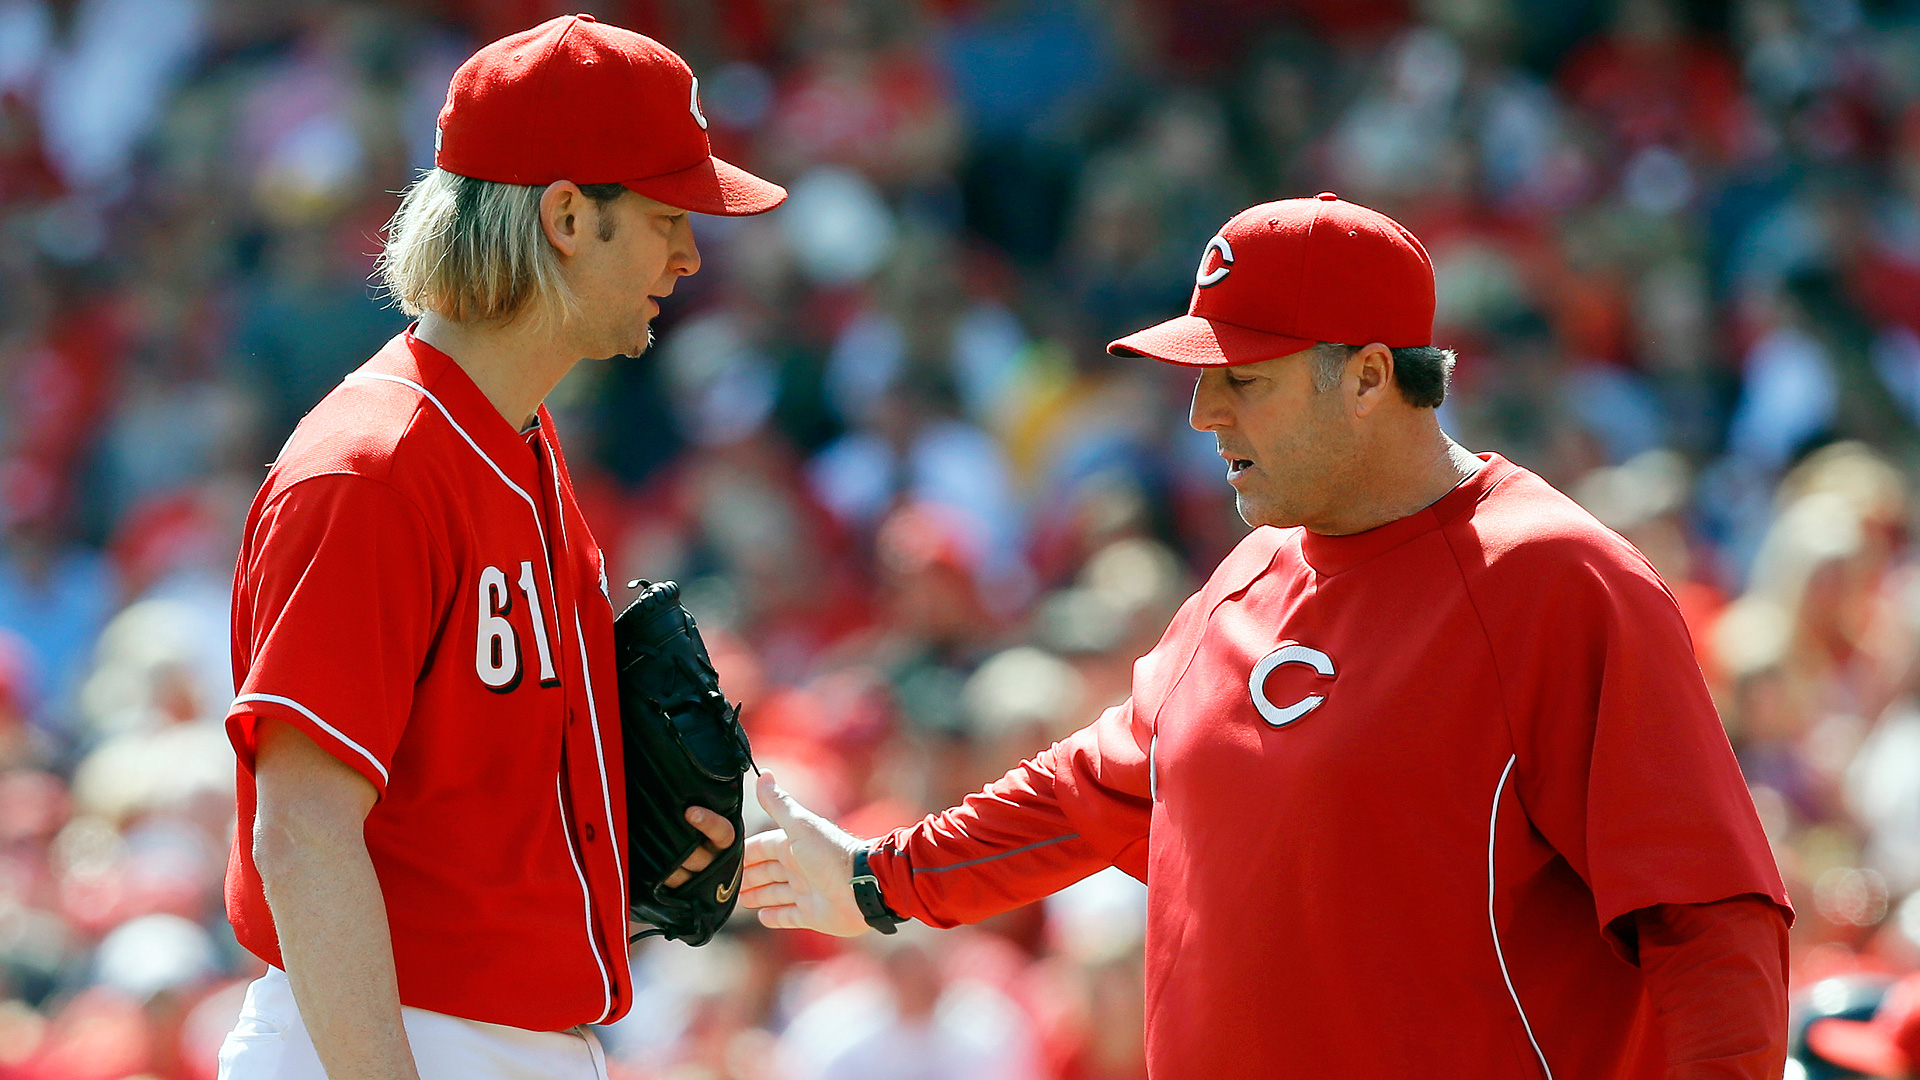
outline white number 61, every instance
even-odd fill
[[[487,566],[480,575],[478,590],[478,628],[475,659],[477,676],[488,689],[498,693],[507,693],[516,688],[522,676],[522,667],[513,624],[508,618],[514,601],[505,575],[498,567]],[[518,584],[527,601],[540,665],[540,683],[545,686],[558,685],[546,632],[544,614],[531,561],[522,561]]]

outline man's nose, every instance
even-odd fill
[[[670,267],[682,276],[692,275],[700,269],[702,261],[694,236],[690,219],[691,215],[681,218],[681,227],[682,235],[674,250]]]
[[[1213,431],[1230,425],[1231,417],[1221,385],[1225,378],[1217,371],[1209,370],[1203,372],[1196,382],[1191,401],[1189,419],[1190,426],[1199,431]]]

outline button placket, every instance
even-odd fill
[[[592,820],[599,793],[592,733],[586,730],[586,695],[592,693],[588,681],[592,676],[578,640],[569,642],[562,671],[566,695],[562,734],[562,776],[568,798],[576,809],[570,842],[578,854],[589,881],[598,886],[617,877],[614,865],[618,853],[600,844],[603,830]],[[548,553],[555,622],[571,619],[574,634],[582,633],[579,619],[580,567],[574,559],[572,544],[579,540],[568,527],[569,515],[560,483],[556,449],[545,441],[552,434],[544,427],[530,442],[534,451],[540,488],[539,507],[555,550]],[[595,916],[608,916],[606,899],[596,889],[594,899]],[[615,939],[596,917],[596,929],[602,944]],[[612,916],[623,928],[625,912]],[[570,520],[580,523],[577,513]],[[613,895],[622,895],[617,886]]]

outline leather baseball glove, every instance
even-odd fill
[[[628,818],[627,866],[631,916],[652,926],[634,938],[658,934],[698,946],[709,941],[735,908],[744,852],[743,775],[753,763],[747,738],[738,721],[739,706],[727,703],[693,617],[680,603],[677,583],[636,581],[644,590],[614,623]],[[726,816],[735,829],[735,842],[709,865],[678,886],[667,888],[666,879],[708,840],[684,816],[695,805]]]

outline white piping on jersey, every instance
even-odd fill
[[[528,492],[511,480],[505,473],[452,416],[450,412],[436,396],[422,385],[404,377],[381,373],[356,372],[346,376],[346,380],[359,379],[386,381],[405,386],[418,392],[440,412],[452,428],[487,465],[501,481],[522,499],[528,506],[539,536],[550,587],[554,589],[556,602],[559,600],[550,552],[537,505]],[[554,625],[556,637],[560,634],[559,614],[556,610]]]
[[[1157,801],[1157,766],[1156,762],[1157,746],[1157,731],[1150,738],[1148,761],[1149,771],[1150,801]]]
[[[540,520],[537,505],[528,493],[508,477],[504,472],[452,416],[450,412],[439,399],[422,385],[404,377],[381,373],[356,372],[345,376],[346,380],[361,379],[386,381],[405,386],[418,392],[440,412],[454,430],[503,482],[528,505],[540,536],[543,552],[547,546],[543,525]],[[549,581],[554,580],[549,559]]]
[[[561,818],[563,837],[574,869],[582,890],[588,939],[591,950],[602,978],[605,997],[602,1013],[593,1023],[605,1021],[613,1008],[613,990],[607,967],[601,955],[593,922],[593,908],[591,894],[578,856],[574,849],[572,829],[567,817],[564,792],[560,776],[556,775],[556,796]]]
[[[610,790],[601,735],[597,720],[597,707],[591,683],[589,658],[576,604],[574,610],[574,620],[581,657],[583,686],[586,692],[590,721],[602,789],[608,841],[613,852],[621,893],[621,911],[629,911],[628,883],[622,867],[619,838],[611,812]],[[559,470],[556,466],[551,471],[557,506],[565,504],[560,485]],[[568,540],[565,518],[563,513],[558,521],[564,546]]]
[[[1488,850],[1488,915],[1494,950],[1502,975],[1528,1037],[1548,1080],[1552,1080],[1552,1073],[1514,988],[1503,954],[1494,913],[1495,885],[1494,854],[1500,798],[1517,759],[1517,755],[1511,755],[1501,775],[1495,791],[1490,819]]]
[[[621,862],[619,837],[614,825],[611,809],[610,792],[600,731],[597,720],[597,710],[588,667],[589,660],[576,606],[575,616],[576,638],[579,643],[583,670],[582,681],[586,690],[590,723],[603,794],[603,806],[606,818],[608,843],[613,851],[617,878],[621,885],[621,911],[628,911],[627,881]]]
[[[556,606],[559,600],[550,552],[537,505],[528,492],[512,481],[454,418],[444,404],[423,385],[404,377],[383,373],[354,372],[345,379],[364,379],[392,382],[414,390],[435,407],[454,430],[507,487],[518,495],[528,506],[539,536],[550,587],[554,589]],[[583,873],[580,880],[588,901],[588,940],[605,983],[608,969],[591,921],[591,896]],[[615,849],[616,865],[619,859],[617,837],[611,826],[610,794],[602,758],[600,774],[603,798],[609,817],[609,845]],[[590,716],[593,710],[590,672],[584,668],[586,654],[583,638],[581,644],[583,663],[582,679],[588,693]],[[573,848],[569,829],[568,848],[578,874],[580,870],[578,857]],[[624,877],[621,873],[621,912],[627,911]],[[604,1019],[612,1009],[611,984],[606,982],[608,995],[607,1012],[599,1019]],[[554,614],[555,637],[561,637],[558,610]],[[594,724],[597,753],[599,749],[597,719]],[[575,603],[575,623],[578,632],[578,611]],[[556,774],[556,785],[561,784],[561,777]],[[562,517],[563,543],[565,523]]]
[[[390,781],[388,770],[370,751],[321,718],[310,709],[295,700],[279,695],[252,693],[238,696],[234,700],[234,704],[257,701],[279,704],[294,709],[343,744],[362,756],[378,771],[384,783]]]

